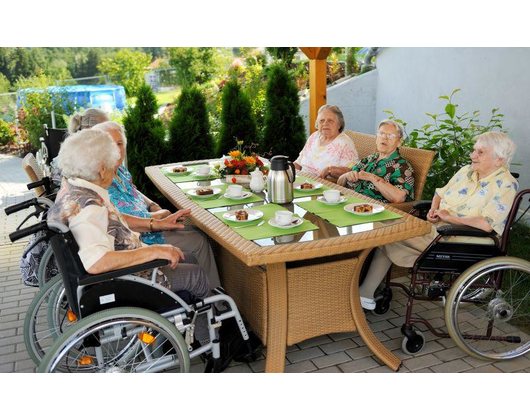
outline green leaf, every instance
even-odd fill
[[[456,93],[460,91],[461,89],[458,88],[456,89],[451,93],[451,97]]]
[[[452,118],[454,118],[456,109],[456,106],[450,103],[448,104],[447,104],[445,108],[445,112]]]
[[[450,100],[450,98],[449,97],[444,95],[445,96],[440,96],[437,98],[442,99]]]

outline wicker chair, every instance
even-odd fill
[[[435,152],[433,151],[407,147],[400,147],[400,153],[410,164],[414,170],[415,185],[414,190],[414,201],[403,203],[392,204],[392,206],[406,212],[410,212],[413,206],[417,201],[421,200],[427,177]],[[375,135],[354,132],[349,130],[343,131],[352,139],[359,154],[360,159],[376,152]]]
[[[33,154],[29,153],[23,158],[22,165],[30,180],[30,182],[34,182],[39,181],[44,177],[44,175],[35,158]],[[38,187],[34,189],[38,197],[39,196],[42,195],[45,191],[44,187]]]

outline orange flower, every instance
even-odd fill
[[[238,150],[233,151],[229,152],[229,156],[233,157],[231,158],[236,158],[240,156],[241,154],[242,153]]]
[[[245,160],[248,165],[252,165],[256,164],[256,159],[253,157],[245,157]]]
[[[236,169],[235,172],[236,174],[240,174],[240,170],[238,169]]]

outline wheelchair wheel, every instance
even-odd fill
[[[41,261],[38,268],[37,275],[38,283],[40,288],[45,287],[43,286],[52,279],[47,278],[47,273],[50,262],[53,256],[53,251],[50,245],[43,254]]]
[[[392,291],[389,288],[380,295],[375,298],[376,304],[376,308],[371,311],[373,315],[377,316],[381,316],[387,314],[390,309],[390,305],[393,295]]]
[[[47,351],[59,335],[71,326],[72,322],[68,317],[68,306],[67,301],[65,306],[64,288],[61,275],[57,275],[44,286],[34,298],[27,311],[24,322],[23,335],[26,348],[32,360],[39,365]]]
[[[190,359],[184,339],[175,326],[157,313],[140,308],[123,307],[98,312],[83,319],[58,338],[39,366],[38,372],[73,372],[77,373],[106,372],[158,372],[170,369],[176,369],[181,372],[188,372],[190,368]]]
[[[415,355],[422,351],[425,345],[425,338],[421,331],[414,330],[410,336],[404,335],[402,342],[402,348],[401,346],[403,352],[409,355]]]
[[[530,262],[512,257],[496,257],[477,263],[464,272],[454,283],[448,295],[445,312],[445,320],[449,334],[461,349],[472,356],[485,360],[509,360],[530,352]]]

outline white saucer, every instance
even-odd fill
[[[313,188],[311,189],[302,189],[301,186],[303,183],[293,187],[299,191],[305,191],[309,192],[314,191],[321,188],[322,186],[322,184],[317,182],[307,182],[313,185]]]
[[[370,216],[379,213],[383,212],[385,210],[384,206],[378,204],[370,203],[353,203],[345,206],[344,209],[346,211],[359,216]],[[363,213],[355,211],[354,208],[356,206],[362,205],[365,204],[372,206],[373,209],[372,212],[367,212]]]
[[[328,202],[325,198],[324,196],[319,196],[318,198],[317,196],[317,201],[327,205],[337,205],[345,202],[348,198],[344,196],[341,196],[340,200],[336,202]]]
[[[243,192],[241,196],[237,197],[231,196],[226,193],[223,196],[228,199],[235,200],[242,200],[248,198],[252,196],[252,193],[248,192]]]
[[[166,167],[165,166],[164,171],[174,175],[185,175],[189,173],[189,172],[188,168],[184,167],[187,170],[184,172],[173,172],[173,168],[178,167],[182,168],[184,166],[176,165],[174,166]]]
[[[285,229],[290,229],[299,226],[303,223],[303,219],[297,216],[293,216],[292,224],[288,225],[279,225],[274,218],[269,220],[268,224],[276,228]]]
[[[237,220],[235,213],[240,210],[234,210],[227,212],[223,214],[223,218],[230,221],[235,222],[242,223],[254,221],[259,219],[263,217],[263,212],[262,212],[258,210],[248,209],[244,209],[248,214],[248,219],[246,220]]]

